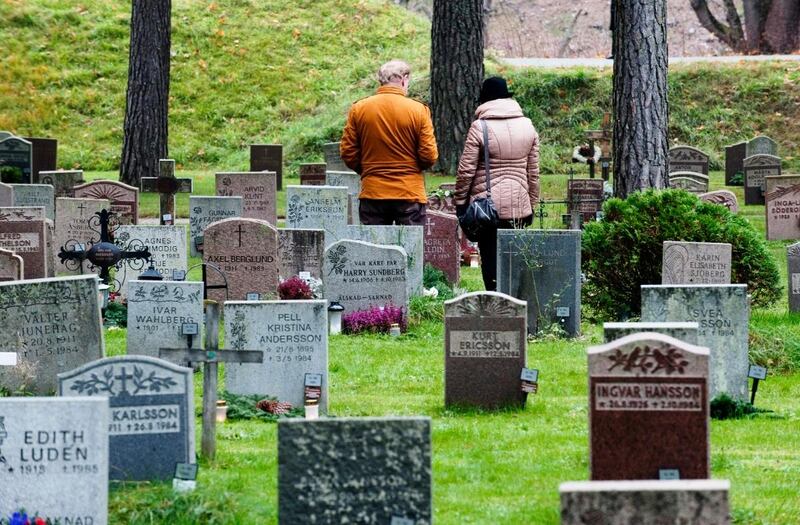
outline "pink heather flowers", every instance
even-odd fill
[[[407,320],[403,308],[390,305],[383,307],[372,307],[366,310],[361,310],[347,313],[342,317],[343,329],[343,333],[348,334],[354,334],[362,332],[383,333],[389,333],[391,325],[395,323],[400,326],[401,331],[405,331],[407,327]]]

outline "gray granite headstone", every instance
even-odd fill
[[[731,278],[731,269],[732,245],[727,243],[686,242],[681,241],[663,241],[662,268],[662,284],[730,284]]]
[[[109,442],[109,478],[113,480],[140,481],[166,480],[172,478],[176,463],[195,463],[194,400],[193,370],[160,359],[142,356],[119,356],[91,362],[76,370],[59,374],[59,395],[108,398],[110,407]]]
[[[697,195],[700,200],[708,203],[720,205],[725,207],[734,214],[739,212],[739,206],[737,198],[735,194],[728,190],[717,190]]]
[[[115,240],[124,245],[139,242],[150,249],[152,266],[161,274],[164,280],[173,280],[173,271],[186,272],[188,268],[188,258],[186,242],[186,228],[182,225],[120,225],[115,234]],[[125,269],[117,274],[117,280],[121,281],[120,291],[123,297],[128,297],[127,288],[128,282],[138,278],[144,269],[141,262],[130,261],[124,263]]]
[[[766,154],[767,155],[778,156],[778,145],[774,140],[767,136],[758,136],[747,142],[745,158],[754,155]]]
[[[496,292],[473,292],[445,302],[445,406],[471,406],[492,409],[503,407],[523,407],[527,396],[521,389],[520,374],[526,363],[527,332],[526,327],[527,302]]]
[[[323,278],[326,298],[330,301],[338,301],[345,309],[345,315],[350,312],[389,305],[407,308],[407,255],[404,249],[396,246],[383,246],[361,241],[343,240],[335,243],[326,249],[323,264]]]
[[[698,149],[690,146],[674,146],[669,149],[669,172],[686,171],[701,173],[705,175],[709,175],[709,155]]]
[[[242,216],[243,206],[243,197],[224,197],[190,196],[189,200],[190,216],[190,255],[196,257],[201,255],[202,249],[198,250],[198,244],[202,245],[203,231],[212,223],[224,219]]]
[[[0,207],[0,222],[6,221],[11,222],[25,222],[35,220],[43,220],[46,218],[44,208],[40,206],[39,207],[27,206],[9,206],[7,207]]]
[[[276,211],[276,197],[277,185],[275,172],[262,171],[260,172],[226,172],[216,173],[216,192],[218,196],[241,196],[243,201],[242,217],[267,221],[274,226],[277,226]]]
[[[192,348],[202,348],[200,334],[204,322],[203,305],[203,284],[199,282],[149,281],[133,280],[128,283],[127,354],[134,355],[159,356],[159,348],[188,348],[188,337],[182,334],[182,324],[187,323],[197,323],[198,334],[192,338]]]
[[[31,142],[16,136],[10,136],[0,140],[0,166],[14,173],[3,174],[2,182],[24,183],[28,183],[32,182],[31,178],[33,161],[32,154],[33,151]]]
[[[278,248],[279,276],[281,280],[285,280],[302,272],[309,272],[310,276],[316,279],[322,279],[322,265],[324,253],[325,230],[297,229],[278,229]]]
[[[346,418],[307,420],[281,419],[278,424],[278,524],[293,525],[303,523],[369,523],[373,524],[412,523],[416,525],[429,525],[433,521],[432,505],[431,423],[430,418]]]
[[[781,159],[777,156],[761,154],[746,157],[743,162],[744,178],[744,196],[746,205],[761,204],[765,204],[766,182],[766,177],[773,177],[781,175]]]
[[[325,184],[328,186],[341,187],[348,187],[348,224],[360,224],[359,211],[359,196],[361,188],[361,179],[359,174],[351,171],[326,171],[326,180]]]
[[[789,307],[790,312],[800,312],[800,242],[787,246],[788,283]]]
[[[591,481],[562,483],[559,488],[561,504],[561,525],[614,524],[684,524],[729,525],[731,521],[729,499],[730,482],[725,480],[638,480],[634,481]]]
[[[710,372],[710,393],[712,398],[724,392],[735,399],[746,400],[748,391],[749,305],[746,284],[728,285],[642,285],[642,321],[694,321],[699,323],[697,343],[711,350]]]
[[[25,207],[44,207],[46,216],[49,219],[54,220],[55,216],[55,212],[54,189],[52,185],[38,184],[15,184],[11,185],[14,189],[14,206]]]
[[[0,249],[0,282],[20,280],[24,278],[24,261],[20,256],[11,251]]]
[[[226,347],[235,350],[264,350],[263,364],[227,364],[225,370],[225,383],[228,391],[237,394],[254,394],[271,396],[300,408],[304,403],[304,384],[305,374],[322,374],[321,396],[319,403],[321,414],[326,414],[328,405],[328,329],[326,300],[293,300],[289,301],[255,301],[245,302],[229,301],[225,303],[224,310]]]
[[[54,190],[55,198],[68,197],[72,197],[72,191],[74,187],[84,182],[82,170],[59,170],[57,171],[40,171],[38,175],[38,180],[34,181],[38,184],[53,186]]]
[[[350,225],[345,228],[341,234],[337,236],[336,240],[357,240],[380,245],[400,246],[406,251],[407,261],[408,297],[421,294],[423,282],[424,256],[423,226],[388,225],[384,226]],[[334,236],[326,235],[326,241]]]
[[[709,177],[699,172],[683,171],[674,171],[669,174],[669,187],[676,189],[683,189],[691,193],[700,194],[705,193],[709,191]]]
[[[0,352],[18,352],[18,365],[10,370],[0,366],[0,386],[4,386],[13,391],[23,386],[36,393],[47,394],[57,391],[56,377],[58,373],[73,369],[104,356],[104,344],[98,297],[98,281],[95,275],[86,275],[47,279],[40,279],[0,283]]]
[[[340,149],[340,142],[331,142],[323,144],[323,149],[326,166],[326,171],[351,171],[341,158]]]
[[[746,156],[747,146],[747,142],[742,142],[725,147],[725,185],[728,186],[734,185],[732,180],[738,175],[743,177],[743,161]],[[743,178],[742,182],[736,185],[743,185]]]
[[[643,332],[652,332],[666,335],[690,344],[697,345],[697,334],[699,327],[698,322],[607,322],[603,324],[604,336],[604,342],[608,343],[614,340],[630,335]]]
[[[0,182],[0,207],[9,207],[14,205],[14,190],[12,185]]]
[[[56,253],[63,247],[68,250],[76,248],[78,244],[83,244],[85,248],[89,249],[91,243],[99,242],[100,237],[99,221],[96,213],[104,209],[109,209],[110,205],[108,200],[73,198],[64,198],[58,197],[56,201],[55,237],[54,241]],[[60,259],[56,263],[56,273],[63,273],[90,273],[88,260],[83,262],[83,272],[81,270],[77,262],[69,265],[62,263]]]
[[[17,397],[13,398],[0,398],[0,444],[3,460],[0,470],[0,516],[6,518],[22,509],[56,523],[62,524],[105,525],[108,521],[109,435],[109,403],[105,398],[48,397],[44,398]]]
[[[318,186],[295,186],[289,185],[286,192],[286,228],[324,229],[326,233],[326,247],[338,239],[347,226],[348,222],[348,189],[344,187]]]
[[[528,302],[528,329],[530,334],[535,334],[553,324],[557,324],[570,336],[576,336],[580,333],[581,305],[581,230],[498,230],[497,268],[497,290]]]

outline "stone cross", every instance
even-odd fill
[[[171,159],[159,159],[159,177],[142,177],[140,183],[142,193],[151,193],[156,192],[160,194],[160,225],[173,225],[175,222],[175,193],[192,193],[193,187],[193,183],[191,178],[175,178],[175,161]]]
[[[206,350],[193,350],[185,348],[176,349],[160,348],[160,357],[171,361],[185,364],[202,362],[204,367],[203,386],[202,439],[201,445],[202,455],[210,460],[214,460],[216,449],[216,416],[218,373],[218,363],[222,362],[231,363],[263,363],[263,350],[219,350],[219,325],[220,311],[219,304],[209,300],[206,305],[205,321],[206,339]]]

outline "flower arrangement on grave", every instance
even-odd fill
[[[221,400],[224,400],[228,408],[227,413],[227,421],[246,420],[254,420],[273,421],[285,417],[304,417],[304,407],[295,407],[290,403],[286,402],[282,402],[272,397],[261,395],[240,395],[231,393],[223,390],[220,394]]]
[[[7,518],[0,518],[0,525],[55,525],[59,523],[58,519],[54,521],[49,518],[43,518],[37,515],[29,516],[27,514],[23,509],[14,513]]]
[[[597,164],[601,156],[601,148],[593,148],[588,144],[582,144],[574,148],[572,156],[572,161],[576,163],[590,164],[591,163]]]
[[[360,310],[348,313],[343,316],[342,325],[344,334],[355,334],[364,332],[371,333],[389,333],[392,324],[397,324],[403,333],[407,328],[407,321],[404,309],[390,304],[382,307],[375,306],[365,310]]]
[[[298,276],[294,276],[281,282],[278,287],[279,296],[281,300],[305,300],[314,298],[314,294],[312,289],[308,282]]]

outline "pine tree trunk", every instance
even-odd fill
[[[128,79],[122,156],[120,168],[120,181],[138,187],[142,176],[154,177],[158,175],[158,159],[167,157],[169,84],[171,31],[171,0],[132,0],[132,9]]]
[[[775,53],[791,53],[798,49],[798,30],[800,30],[800,1],[796,0],[772,0],[770,10],[764,26],[764,39],[771,50]]]
[[[456,172],[459,158],[462,152],[467,131],[472,121],[484,74],[483,61],[483,0],[435,0],[432,23],[431,75],[431,105],[439,155],[439,161],[436,169],[452,175]]]
[[[668,184],[667,166],[668,158],[668,125],[667,74],[668,66],[666,0],[614,0],[616,4],[616,22],[614,34],[614,63],[613,96],[614,130],[613,135],[614,195],[623,198],[633,192],[650,188],[665,188]]]

